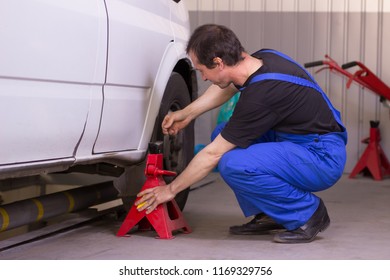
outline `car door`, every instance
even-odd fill
[[[102,100],[102,86],[104,82],[107,45],[107,17],[103,0],[16,0],[14,1],[0,1],[0,153],[0,165],[40,161],[55,160],[73,157],[80,139],[85,131],[90,108],[101,108]],[[95,131],[90,130],[96,140],[98,124]]]
[[[173,0],[155,0],[151,1],[139,0],[111,0],[106,2],[109,21],[109,32],[107,78],[104,88],[104,105],[99,133],[94,148],[95,153],[111,152],[137,149],[142,135],[145,122],[147,117],[152,88],[159,70],[161,60],[167,47],[173,39],[170,17],[170,5]]]

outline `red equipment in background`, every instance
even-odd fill
[[[132,206],[120,228],[117,234],[118,237],[125,236],[131,229],[138,224],[138,230],[144,231],[154,229],[157,233],[159,239],[174,239],[173,232],[179,230],[183,230],[184,233],[188,233],[192,232],[191,228],[187,224],[181,211],[175,200],[174,199],[168,202],[158,205],[156,209],[147,215],[144,209],[141,213],[134,204]],[[163,165],[162,142],[158,142],[149,144],[150,155],[148,154],[146,166],[145,170],[146,180],[141,190],[142,191],[149,188],[153,188],[162,185],[166,185],[162,175],[169,176],[175,176],[177,173],[161,169]]]
[[[327,55],[325,55],[326,60],[317,61],[304,64],[305,68],[326,65],[316,72],[317,73],[325,69],[328,69],[332,72],[339,73],[349,78],[347,84],[347,88],[349,88],[352,82],[356,82],[362,86],[370,90],[380,96],[380,101],[388,105],[390,100],[390,88],[382,81],[361,62],[355,61],[344,64],[340,67],[336,62]],[[369,171],[375,180],[382,180],[385,175],[390,175],[390,165],[388,160],[380,145],[380,140],[379,121],[370,121],[370,137],[361,141],[364,143],[368,143],[367,147],[352,171],[349,177],[353,178],[358,174],[366,170]],[[345,69],[357,66],[360,68],[354,74]]]
[[[362,63],[357,61],[347,63],[340,66],[332,59],[327,55],[325,55],[326,60],[317,61],[304,64],[306,68],[324,65],[327,65],[315,72],[317,73],[325,69],[329,69],[332,73],[333,72],[339,73],[349,78],[347,85],[348,89],[353,81],[370,90],[376,94],[380,96],[380,101],[390,100],[390,88]],[[344,70],[358,65],[360,69],[354,73]]]

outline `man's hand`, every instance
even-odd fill
[[[180,111],[171,112],[167,115],[165,117],[162,123],[162,130],[164,134],[175,135],[182,129],[186,127],[191,121],[191,119],[185,114],[183,110],[178,110]]]
[[[162,186],[158,186],[154,188],[147,189],[141,192],[136,196],[141,198],[135,202],[136,207],[137,205],[137,210],[140,211],[146,210],[146,214],[150,213],[160,204],[171,201],[173,198],[174,200],[175,195],[171,190],[169,186],[170,185],[164,185]]]
[[[208,145],[198,153],[194,157],[182,173],[177,176],[170,184],[155,187],[144,190],[137,195],[140,199],[137,200],[135,204],[139,212],[145,210],[147,215],[156,208],[159,204],[167,202],[173,199],[177,194],[205,177],[218,163],[223,154],[235,148],[235,145],[227,141],[220,135],[218,135],[213,142]]]

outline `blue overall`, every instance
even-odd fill
[[[320,199],[312,193],[327,189],[336,183],[342,175],[346,160],[346,154],[347,132],[340,118],[340,114],[332,105],[323,91],[317,84],[305,79],[294,76],[278,73],[265,73],[254,77],[250,83],[258,82],[267,79],[279,80],[313,88],[320,92],[332,111],[337,122],[342,128],[343,132],[335,132],[320,135],[316,134],[300,135],[270,131],[258,139],[258,141],[246,148],[236,148],[224,154],[217,166],[221,176],[232,189],[245,216],[255,215],[259,213],[265,213],[288,230],[293,230],[305,224],[311,217],[318,207]],[[222,123],[217,126],[212,135],[212,140],[220,133],[226,123]],[[273,50],[264,50],[269,52],[273,52],[297,64],[297,63],[287,56]]]

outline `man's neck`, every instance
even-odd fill
[[[251,75],[257,71],[263,64],[262,60],[251,56],[247,53],[242,53],[244,59],[237,64],[238,65],[233,66],[231,70],[232,80],[234,84],[239,85],[243,85]]]

